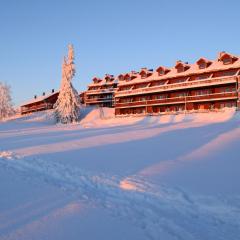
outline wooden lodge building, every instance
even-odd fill
[[[84,92],[80,94],[81,100],[86,106],[115,107],[115,115],[144,114],[157,114],[171,112],[208,110],[220,109],[226,107],[233,107],[240,110],[240,91],[239,87],[240,81],[240,57],[224,52],[220,52],[216,60],[212,61],[204,58],[201,58],[192,64],[180,61],[176,62],[175,66],[168,68],[160,65],[156,70],[143,68],[139,72],[133,71],[129,73],[121,74],[116,77],[107,73],[103,79],[94,77],[91,84],[88,85],[88,89]],[[37,97],[21,106],[21,113],[24,114],[53,108],[58,96],[58,92],[54,92],[37,98]]]
[[[43,92],[42,96],[39,96],[35,95],[33,99],[25,103],[20,106],[20,111],[22,115],[25,114],[51,109],[53,109],[53,107],[57,100],[58,99],[59,91],[55,92],[53,88],[51,92],[52,93],[46,94],[47,93]],[[81,94],[80,92],[80,98],[82,104],[84,101],[84,92],[82,92]]]
[[[226,107],[236,107],[240,108],[240,95],[239,91],[240,75],[240,58],[225,52],[220,52],[216,61],[211,61],[201,57],[195,64],[190,64],[181,61],[177,61],[174,67],[170,68],[160,66],[153,71],[143,67],[138,74],[130,75],[127,79],[120,76],[118,88],[115,94],[115,115],[136,114],[141,114],[145,113],[149,114],[169,112],[188,111],[193,111],[205,109],[220,109]]]
[[[54,108],[53,107],[53,106],[57,100],[59,93],[60,92],[55,92],[53,88],[52,91],[50,94],[46,94],[44,91],[41,97],[40,95],[39,98],[36,94],[34,97],[34,99],[30,100],[27,102],[21,105],[20,108],[21,114],[26,114],[34,112],[41,111]]]

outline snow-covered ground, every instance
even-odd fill
[[[167,115],[163,116],[114,118],[112,109],[95,110],[85,110],[81,123],[68,126],[62,125],[54,125],[52,120],[48,120],[51,113],[39,113],[14,119],[0,123],[0,239],[34,240],[73,239],[96,240],[145,239],[182,240],[239,240],[240,232],[240,161],[239,155],[240,143],[240,114],[230,110],[223,112],[210,113]]]

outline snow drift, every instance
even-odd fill
[[[239,114],[232,110],[213,113],[185,114],[144,117],[115,118],[112,109],[98,109],[88,108],[83,111],[81,123],[69,125],[54,125],[50,117],[51,112],[34,114],[6,122],[0,124],[0,239],[124,239],[154,239],[170,240],[175,239],[237,239],[240,234],[240,198],[238,149],[240,145]]]

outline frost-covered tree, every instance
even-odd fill
[[[14,111],[11,96],[10,86],[6,84],[0,82],[0,120],[10,116],[14,113]]]
[[[73,86],[71,82],[75,74],[74,57],[74,53],[73,46],[69,44],[68,49],[68,58],[64,57],[64,60],[62,66],[62,77],[60,90],[59,94],[58,99],[54,107],[55,109],[55,115],[57,122],[60,122],[65,124],[68,123],[76,122],[79,120],[80,112],[80,107],[81,107],[79,94],[78,93]]]

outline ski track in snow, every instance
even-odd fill
[[[69,166],[53,161],[46,161],[35,158],[19,157],[10,152],[0,152],[0,164],[1,168],[6,168],[20,172],[22,176],[28,180],[35,177],[60,188],[68,192],[74,193],[78,199],[86,201],[94,205],[97,205],[109,211],[112,215],[123,219],[127,218],[136,226],[141,228],[145,233],[147,239],[157,240],[162,235],[169,236],[169,239],[176,239],[181,240],[190,239],[194,240],[201,239],[233,240],[238,239],[240,226],[239,198],[235,197],[229,198],[221,196],[217,199],[213,197],[201,196],[194,196],[186,193],[180,189],[174,189],[163,186],[157,186],[138,176],[131,176],[127,178],[120,176],[95,175],[78,168]]]

